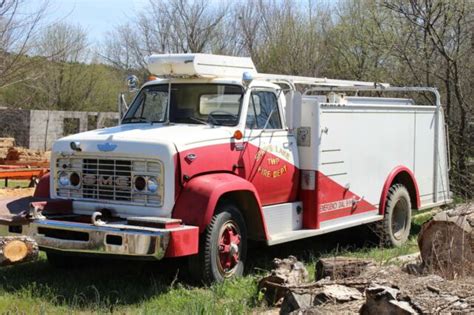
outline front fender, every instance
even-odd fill
[[[256,190],[253,184],[238,176],[227,173],[214,173],[195,177],[185,184],[175,205],[173,212],[172,217],[180,219],[187,225],[199,226],[200,233],[204,231],[206,227],[211,221],[215,209],[221,197],[226,193],[240,191],[246,191],[251,193],[255,199],[259,209],[259,213],[265,235],[268,235],[266,229],[263,217],[262,206]]]

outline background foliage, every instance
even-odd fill
[[[145,56],[155,53],[201,52],[252,57],[259,71],[263,72],[384,82],[402,86],[435,86],[440,90],[449,131],[452,171],[452,189],[462,198],[472,198],[474,188],[473,171],[473,112],[474,0],[342,0],[334,3],[325,1],[257,0],[232,1],[228,0],[150,0],[146,8],[108,34],[99,47],[94,47],[88,40],[86,31],[78,26],[61,23],[44,24],[44,14],[49,11],[47,2],[29,15],[19,14],[26,2],[19,0],[0,0],[0,105],[17,108],[111,111],[116,109],[117,94],[124,89],[123,79],[128,72],[138,74],[140,78],[146,78]]]

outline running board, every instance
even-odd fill
[[[378,221],[383,219],[383,215],[379,215],[377,210],[369,212],[345,217],[322,222],[319,229],[307,229],[295,230],[281,233],[277,233],[269,236],[271,237],[267,241],[267,245],[271,246],[300,239],[311,237],[348,228],[373,222]]]

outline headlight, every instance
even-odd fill
[[[148,191],[152,193],[156,193],[159,187],[159,185],[157,179],[153,177],[149,177],[147,184],[148,190]]]
[[[70,184],[70,180],[69,175],[65,172],[61,172],[59,175],[59,182],[60,186],[69,186]]]
[[[70,184],[75,187],[79,186],[81,182],[81,179],[78,173],[74,172],[70,174],[69,180],[70,178]]]
[[[134,182],[134,186],[137,191],[143,191],[146,187],[146,181],[144,177],[142,176],[136,176]]]

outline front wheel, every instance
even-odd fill
[[[236,206],[232,204],[223,204],[216,209],[216,213],[208,226],[202,236],[199,254],[189,258],[188,262],[191,275],[194,279],[203,281],[206,283],[221,282],[227,279],[240,276],[243,274],[247,248],[247,232],[245,222],[240,212]]]
[[[411,210],[412,212],[410,197],[406,187],[400,184],[395,184],[390,187],[387,197],[385,209],[385,213],[383,221],[379,223],[379,232],[381,240],[384,245],[399,247],[403,245],[408,239],[411,226]]]

